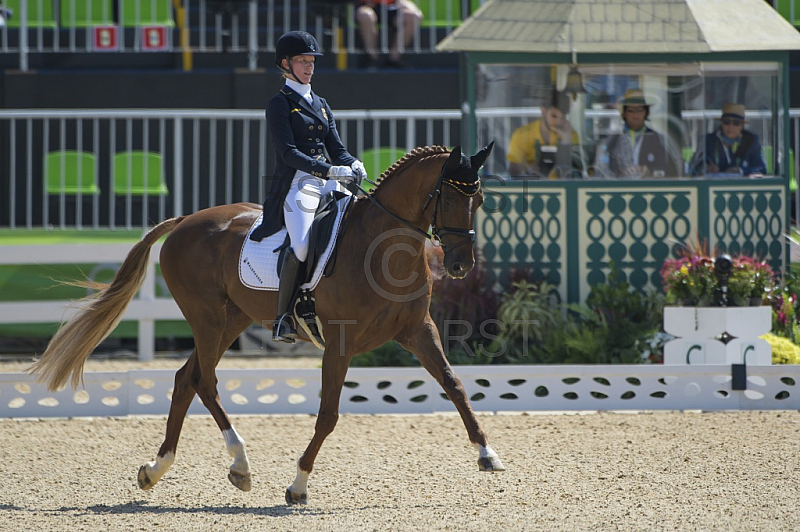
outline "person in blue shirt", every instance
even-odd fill
[[[342,185],[367,178],[364,164],[349,153],[339,137],[333,115],[327,101],[311,91],[311,81],[314,71],[316,57],[323,55],[315,38],[305,31],[294,31],[281,35],[276,44],[276,65],[283,73],[285,84],[269,102],[266,110],[267,128],[276,153],[275,173],[268,184],[268,195],[264,204],[262,224],[252,232],[250,239],[258,241],[277,233],[285,223],[290,239],[290,246],[281,265],[276,319],[273,328],[273,340],[289,343],[295,343],[296,326],[293,314],[293,304],[297,297],[301,267],[309,254],[309,232],[321,197],[333,190],[346,191]]]
[[[690,161],[690,167],[693,175],[726,174],[747,176],[764,174],[766,170],[766,165],[762,155],[760,142],[758,136],[744,128],[745,120],[745,106],[741,104],[726,103],[723,108],[718,129],[714,132],[706,135],[704,146],[697,150]]]

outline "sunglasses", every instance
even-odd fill
[[[722,119],[721,121],[722,125],[729,125],[740,126],[743,124],[743,120],[729,119]]]

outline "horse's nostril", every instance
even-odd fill
[[[461,273],[463,270],[462,264],[460,263],[455,263],[452,268],[455,273]]]

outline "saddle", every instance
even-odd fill
[[[321,197],[309,235],[309,254],[299,275],[299,294],[294,307],[294,312],[297,322],[317,347],[324,348],[324,337],[322,333],[322,324],[316,315],[313,291],[322,277],[328,277],[333,274],[336,262],[337,244],[346,227],[346,215],[352,203],[352,196],[337,191],[333,191]],[[239,264],[239,274],[241,282],[249,288],[260,290],[277,290],[279,285],[279,276],[286,252],[290,246],[290,240],[285,227],[278,232],[258,242],[253,241],[248,237],[261,225],[261,216],[252,226],[242,248]]]

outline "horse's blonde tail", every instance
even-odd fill
[[[112,332],[121,319],[129,303],[137,292],[144,280],[152,245],[160,238],[171,231],[185,218],[179,217],[166,220],[155,226],[131,249],[111,283],[105,286],[96,293],[84,298],[80,302],[89,302],[72,319],[62,325],[50,341],[43,355],[25,371],[37,375],[38,382],[46,383],[49,391],[55,391],[64,387],[70,375],[72,387],[76,388],[83,384],[83,373],[85,361],[99,344]]]

